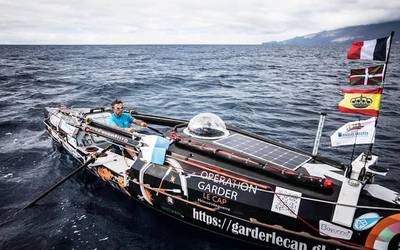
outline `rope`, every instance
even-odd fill
[[[160,184],[159,185],[158,190],[161,190],[161,188],[165,178],[169,175],[172,169],[172,167],[169,167],[168,169],[161,180]],[[156,195],[158,195],[159,192],[158,191]]]
[[[278,192],[279,195],[283,195],[288,197],[297,198],[304,200],[306,200],[329,204],[340,206],[350,207],[354,208],[373,209],[380,210],[393,211],[400,212],[400,208],[396,208],[378,207],[370,206],[356,205],[352,205],[330,201],[315,198],[305,197],[298,197],[293,195],[287,194],[279,194]],[[278,194],[274,191],[266,189],[262,189],[258,187],[257,190],[267,193],[276,194]],[[188,174],[193,174],[184,170],[182,171]],[[201,176],[191,175],[195,177],[204,178]],[[178,161],[182,161],[183,160],[177,159]],[[193,165],[191,166],[195,166],[197,165]],[[184,161],[187,162],[189,161]]]
[[[385,211],[389,211],[400,212],[400,208],[392,208],[382,207],[372,206],[356,205],[352,205],[325,200],[320,199],[316,198],[304,197],[300,197],[288,194],[281,194],[277,193],[274,191],[266,189],[262,189],[258,187],[257,186],[257,191],[273,194],[277,194],[293,198],[298,198],[298,199],[311,201],[334,205],[337,206],[341,206],[354,208],[365,209],[372,209]],[[193,173],[191,172],[185,171],[183,168],[182,171],[186,174],[194,177],[203,178],[202,176],[197,175],[193,175]],[[111,143],[119,146],[122,148],[126,149],[126,147],[119,144],[117,144],[110,142]],[[181,159],[173,157],[169,158],[175,159],[179,161],[184,161]],[[243,179],[239,180],[245,182],[247,182]],[[246,183],[252,184],[252,182],[248,182]],[[212,168],[208,170],[212,171]],[[190,162],[188,161],[184,160],[186,161],[184,162]],[[196,165],[191,165],[194,166]]]
[[[357,206],[328,201],[319,199],[303,197],[299,197],[294,195],[277,193],[277,192],[260,188],[261,187],[257,187],[257,191],[258,190],[262,192],[274,194],[287,209],[291,213],[296,216],[298,220],[306,226],[317,234],[319,233],[325,236],[333,239],[334,238],[322,232],[301,216],[294,212],[292,208],[281,198],[281,196],[290,197],[302,200],[307,200],[314,201],[322,203],[328,203],[328,204],[345,206],[359,208],[372,208],[378,210],[383,210],[400,211],[400,209],[380,207],[361,206]],[[165,192],[174,190],[161,189],[163,182],[165,178],[169,173],[172,168],[170,167],[164,175],[158,188],[154,188],[149,186],[145,186],[151,189],[157,193],[161,193],[171,197],[171,195]],[[365,248],[362,245],[335,238],[335,240],[343,244],[353,247]],[[182,172],[192,177],[196,177],[203,178],[203,177],[189,172],[182,169]],[[129,167],[126,161],[125,156],[124,150],[122,152],[125,164]],[[174,157],[170,157],[179,161],[183,161],[182,159],[178,159]],[[124,146],[119,146],[123,149],[128,149]],[[192,204],[192,202],[181,199],[184,201]],[[189,160],[185,160],[185,162],[190,164]],[[214,210],[219,212],[219,207]],[[178,198],[177,196],[173,196],[174,198]],[[192,162],[191,165],[194,165],[194,162]],[[140,183],[138,185],[144,185]],[[133,182],[137,184],[138,184],[139,183]],[[243,181],[243,179],[240,180]]]
[[[285,207],[294,215],[296,215],[297,219],[298,219],[305,225],[314,231],[318,234],[318,233],[322,234],[322,235],[333,239],[334,238],[322,232],[320,232],[320,230],[312,225],[306,220],[301,216],[297,214],[281,199],[280,195],[283,195],[281,194],[275,193],[277,198],[278,198]],[[364,246],[350,242],[335,238],[335,239],[343,244],[352,246],[357,247],[364,248]],[[296,198],[301,198],[299,197],[298,197]]]

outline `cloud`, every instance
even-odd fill
[[[0,0],[0,43],[47,44],[112,44],[189,43],[260,43],[265,41],[286,39],[296,36],[354,25],[367,24],[400,19],[400,1],[394,0],[377,2],[364,0],[356,1],[284,0],[280,1],[262,0],[203,0],[199,1],[181,0],[158,1],[152,0],[117,0],[113,1],[99,0],[38,0],[34,1],[10,0]]]

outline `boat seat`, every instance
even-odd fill
[[[108,151],[106,157],[99,157],[96,162],[90,165],[93,166],[100,166],[102,165],[118,174],[123,175],[130,167],[134,162],[135,161],[131,159],[126,157],[124,160],[124,157],[118,154]]]

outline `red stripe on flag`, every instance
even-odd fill
[[[360,59],[361,49],[363,46],[364,42],[362,41],[352,42],[352,47],[348,50],[347,57],[349,59]]]
[[[352,109],[341,106],[338,106],[339,111],[345,113],[354,113],[366,115],[375,117],[379,116],[379,110],[367,109]]]
[[[344,93],[353,94],[351,93],[362,94],[382,94],[383,89],[381,88],[378,88],[374,89],[342,89],[342,92]]]

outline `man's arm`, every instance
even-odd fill
[[[147,127],[147,123],[142,120],[136,119],[134,119],[133,123],[136,125],[143,127]]]
[[[108,121],[108,125],[112,127],[117,129],[127,131],[125,132],[131,133],[135,132],[135,129],[131,127],[129,128],[124,128],[117,125],[114,120],[110,117],[110,119]]]

